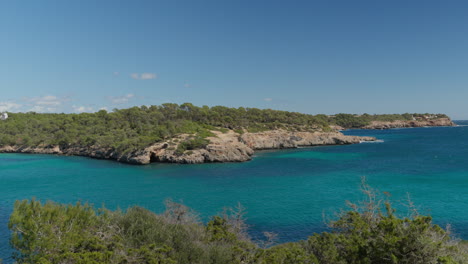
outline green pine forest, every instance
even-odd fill
[[[375,120],[383,121],[407,120],[429,114],[414,114],[364,115],[340,114],[329,116],[321,114],[313,115],[267,109],[247,108],[242,107],[232,108],[221,106],[207,107],[209,106],[198,107],[188,103],[180,104],[167,103],[159,106],[144,106],[125,109],[114,109],[111,113],[104,110],[94,113],[68,114],[37,113],[33,112],[23,113],[9,113],[9,119],[0,122],[0,147],[9,146],[41,147],[56,146],[63,148],[93,146],[112,149],[122,152],[134,151],[183,133],[196,135],[196,142],[188,142],[186,148],[201,146],[207,143],[203,139],[214,134],[210,131],[217,130],[225,132],[229,129],[242,133],[246,131],[251,132],[257,132],[275,129],[283,129],[295,131],[331,131],[330,126],[336,125],[346,128],[360,128]],[[439,113],[436,117],[448,117]]]

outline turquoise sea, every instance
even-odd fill
[[[354,145],[305,148],[290,150],[258,152],[252,161],[243,163],[207,164],[194,165],[156,164],[145,166],[132,166],[115,162],[78,157],[64,157],[49,155],[0,154],[0,256],[6,263],[10,262],[9,233],[7,227],[8,218],[15,200],[35,197],[42,200],[51,200],[64,203],[89,202],[99,207],[103,205],[112,209],[139,205],[159,213],[164,209],[163,202],[167,198],[182,202],[199,212],[205,221],[226,206],[235,206],[239,201],[247,210],[247,219],[253,238],[259,238],[262,231],[277,232],[281,241],[294,241],[307,238],[311,233],[325,230],[323,215],[333,216],[336,211],[345,207],[345,200],[357,201],[362,197],[359,191],[360,178],[365,175],[369,184],[382,191],[389,192],[397,208],[403,208],[402,202],[408,192],[421,213],[432,215],[436,223],[444,225],[450,223],[458,237],[468,240],[468,126],[450,127],[399,129],[378,131],[366,130],[354,130],[344,132],[350,135],[374,136],[383,141],[375,143],[363,143]]]

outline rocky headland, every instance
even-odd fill
[[[363,141],[375,141],[375,137],[369,137],[347,136],[339,132],[292,132],[284,130],[274,130],[256,133],[250,133],[248,132],[240,134],[230,130],[226,132],[212,131],[215,135],[207,138],[209,142],[205,147],[191,150],[187,150],[182,153],[177,152],[178,145],[191,137],[191,135],[183,134],[163,142],[156,143],[146,148],[137,151],[121,153],[110,148],[90,147],[72,147],[50,146],[34,147],[12,146],[1,147],[0,152],[7,153],[22,153],[66,155],[83,156],[100,159],[110,159],[125,163],[136,164],[148,164],[153,162],[180,163],[190,164],[212,162],[241,162],[251,160],[255,150],[295,148],[305,146],[339,145],[359,143]]]
[[[385,129],[400,128],[423,127],[447,126],[457,126],[450,118],[437,118],[439,119],[425,120],[398,120],[389,122],[385,121],[373,121],[368,125],[361,128],[363,129]]]
[[[166,103],[166,104],[119,109],[109,112],[102,110],[95,113],[70,114],[44,113],[9,113],[0,122],[0,153],[34,153],[83,156],[100,159],[110,159],[133,164],[148,164],[154,162],[181,163],[238,162],[250,160],[256,150],[295,148],[303,146],[312,146],[352,144],[376,139],[368,137],[345,136],[338,131],[346,129],[383,129],[409,127],[442,126],[456,126],[446,114],[373,114],[349,114],[341,113],[334,115],[314,115],[268,109],[246,108],[231,108],[222,106],[198,107],[188,103],[180,104]]]

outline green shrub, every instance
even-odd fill
[[[307,240],[282,244],[274,245],[275,235],[266,232],[267,240],[257,245],[252,242],[246,233],[246,225],[243,219],[246,210],[239,205],[212,218],[207,224],[200,223],[198,215],[185,205],[166,200],[166,212],[158,215],[140,207],[132,207],[125,212],[102,209],[98,210],[87,204],[65,205],[49,202],[44,204],[36,200],[16,201],[9,223],[11,233],[11,244],[16,251],[13,257],[19,263],[200,263],[242,263],[285,264],[301,263],[342,264],[351,263],[374,264],[400,263],[417,264],[461,264],[468,263],[468,256],[466,242],[460,242],[451,238],[450,232],[432,223],[431,217],[418,215],[415,211],[411,217],[398,217],[388,201],[379,198],[375,191],[364,184],[363,189],[368,196],[364,202],[350,205],[350,210],[343,212],[337,220],[330,222],[330,231],[312,235]]]
[[[187,150],[203,149],[204,148],[208,145],[210,141],[207,139],[203,138],[199,136],[195,136],[197,137],[187,139],[184,141],[179,143],[176,149],[175,154],[177,155],[181,155]]]
[[[312,235],[308,240],[307,250],[313,254],[323,263],[390,263],[424,264],[429,263],[468,263],[468,256],[466,251],[460,246],[458,242],[450,238],[450,231],[433,224],[431,216],[422,216],[413,211],[413,216],[400,218],[396,216],[396,211],[387,200],[378,199],[377,192],[363,182],[363,190],[367,195],[367,200],[359,204],[350,204],[351,210],[343,213],[339,219],[330,223],[333,232]]]

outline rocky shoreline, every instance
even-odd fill
[[[191,136],[189,135],[180,135],[170,140],[154,144],[144,149],[126,153],[121,153],[112,149],[105,149],[97,147],[66,147],[54,146],[34,147],[12,146],[1,147],[0,152],[5,153],[57,154],[55,155],[84,156],[99,159],[110,159],[125,163],[142,165],[157,162],[191,164],[213,162],[241,162],[251,160],[255,150],[295,148],[305,146],[339,145],[354,144],[364,141],[375,141],[375,137],[346,136],[339,132],[293,132],[282,130],[275,130],[256,133],[246,133],[240,134],[230,130],[224,133],[217,131],[213,131],[215,136],[206,138],[209,140],[209,144],[204,148],[189,150],[179,154],[176,151],[178,144]]]
[[[254,133],[247,132],[241,134],[230,130],[224,133],[217,131],[212,131],[216,136],[208,137],[209,143],[203,148],[195,149],[177,153],[176,149],[180,143],[188,139],[192,135],[184,134],[165,141],[157,143],[140,150],[123,153],[110,148],[102,148],[97,146],[85,147],[72,147],[50,146],[35,147],[19,146],[10,146],[0,147],[0,153],[19,153],[42,154],[51,154],[71,156],[82,156],[99,159],[109,159],[125,163],[143,165],[155,162],[193,164],[215,162],[242,162],[251,160],[255,150],[284,149],[311,146],[356,144],[365,141],[375,141],[375,137],[346,136],[339,132],[294,132],[283,130],[276,130]],[[360,129],[382,129],[441,126],[457,126],[448,118],[439,118],[431,120],[399,120],[390,122],[374,121]],[[335,125],[334,130],[342,130],[346,129]]]
[[[372,121],[371,124],[364,127],[361,129],[387,129],[398,128],[425,127],[448,126],[456,126],[456,124],[448,118],[437,118],[439,119],[427,120],[399,120],[390,122],[376,121]]]
[[[429,127],[445,127],[458,126],[449,118],[436,118],[438,119],[422,120],[407,120],[385,121],[373,121],[368,125],[361,127],[344,127],[336,125],[332,125],[331,128],[337,131],[341,131],[349,129],[359,129],[380,130],[398,128],[406,128]]]

